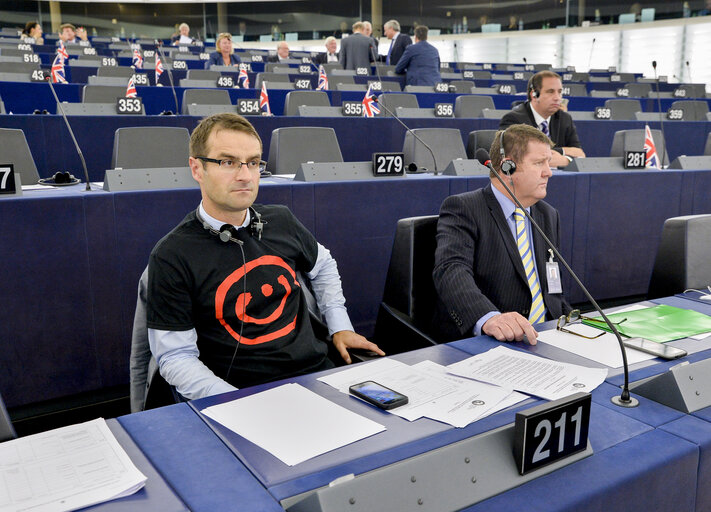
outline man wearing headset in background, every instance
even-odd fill
[[[193,176],[200,186],[202,199],[201,204],[155,246],[148,261],[147,322],[150,347],[162,375],[183,397],[194,399],[278,379],[334,367],[329,357],[329,344],[316,338],[311,325],[306,300],[296,273],[303,272],[310,280],[320,311],[324,317],[339,357],[350,363],[348,348],[360,348],[384,355],[377,346],[354,332],[346,311],[336,262],[285,206],[253,204],[257,196],[261,168],[262,142],[253,126],[243,117],[228,112],[204,118],[191,135],[189,163]]]
[[[517,206],[504,187],[491,171],[491,183],[482,189],[448,197],[442,204],[437,229],[437,242],[433,278],[438,297],[438,309],[435,323],[444,339],[458,339],[483,334],[490,335],[500,341],[525,341],[534,345],[537,339],[536,324],[555,318],[569,311],[570,307],[561,293],[555,293],[555,283],[548,280],[557,278],[547,266],[547,245]],[[559,245],[560,231],[558,211],[542,200],[546,196],[548,179],[552,176],[550,165],[552,144],[549,138],[536,128],[519,124],[498,132],[491,147],[491,163],[553,244]]]
[[[512,124],[526,124],[538,128],[545,134],[549,136],[554,143],[551,166],[561,168],[566,166],[575,158],[586,156],[582,149],[572,117],[565,110],[563,103],[561,78],[557,73],[546,70],[537,73],[531,77],[528,83],[528,101],[516,106],[513,110],[504,115],[500,122],[499,129],[505,129]]]

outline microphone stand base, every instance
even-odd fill
[[[614,396],[610,399],[612,403],[618,406],[628,408],[633,408],[639,406],[639,402],[636,398],[632,397],[627,401],[622,400],[621,396]]]

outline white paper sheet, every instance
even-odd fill
[[[510,387],[516,390],[550,400],[561,398],[580,391],[591,392],[604,381],[608,373],[607,369],[596,369],[549,360],[534,355],[512,350],[502,345],[493,349],[448,366],[449,371],[453,374],[502,386]]]
[[[146,478],[133,464],[113,435],[103,419],[99,419],[5,442],[0,445],[0,512],[27,510],[34,512],[56,512],[69,511],[133,494],[145,485]]]
[[[204,409],[202,413],[267,451],[288,465],[292,466],[322,454],[386,430],[384,426],[342,407],[295,383],[290,383],[249,396]]]

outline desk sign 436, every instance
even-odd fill
[[[514,432],[514,455],[518,471],[522,475],[546,465],[565,458],[587,448],[591,401],[591,395],[587,393],[577,393],[573,395],[516,413]]]

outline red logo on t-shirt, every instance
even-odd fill
[[[287,301],[294,290],[287,275],[282,273],[276,278],[277,283],[263,283],[255,284],[249,283],[249,287],[252,291],[258,289],[262,296],[269,297],[275,292],[273,287],[278,286],[284,287],[285,293],[272,312],[262,317],[252,316],[246,313],[253,296],[251,291],[240,293],[235,302],[235,314],[242,323],[264,326],[263,333],[253,338],[240,337],[239,331],[230,326],[224,317],[224,309],[228,292],[233,285],[241,280],[250,272],[260,267],[274,266],[283,268],[291,278],[291,282],[296,286],[300,286],[296,278],[294,270],[278,256],[265,255],[247,263],[233,272],[221,283],[216,292],[215,299],[215,310],[217,319],[233,338],[247,345],[256,345],[272,341],[288,334],[295,329],[297,318],[297,312],[294,313],[294,317],[286,322],[279,322],[284,312]],[[282,326],[270,332],[267,326],[275,324]]]

